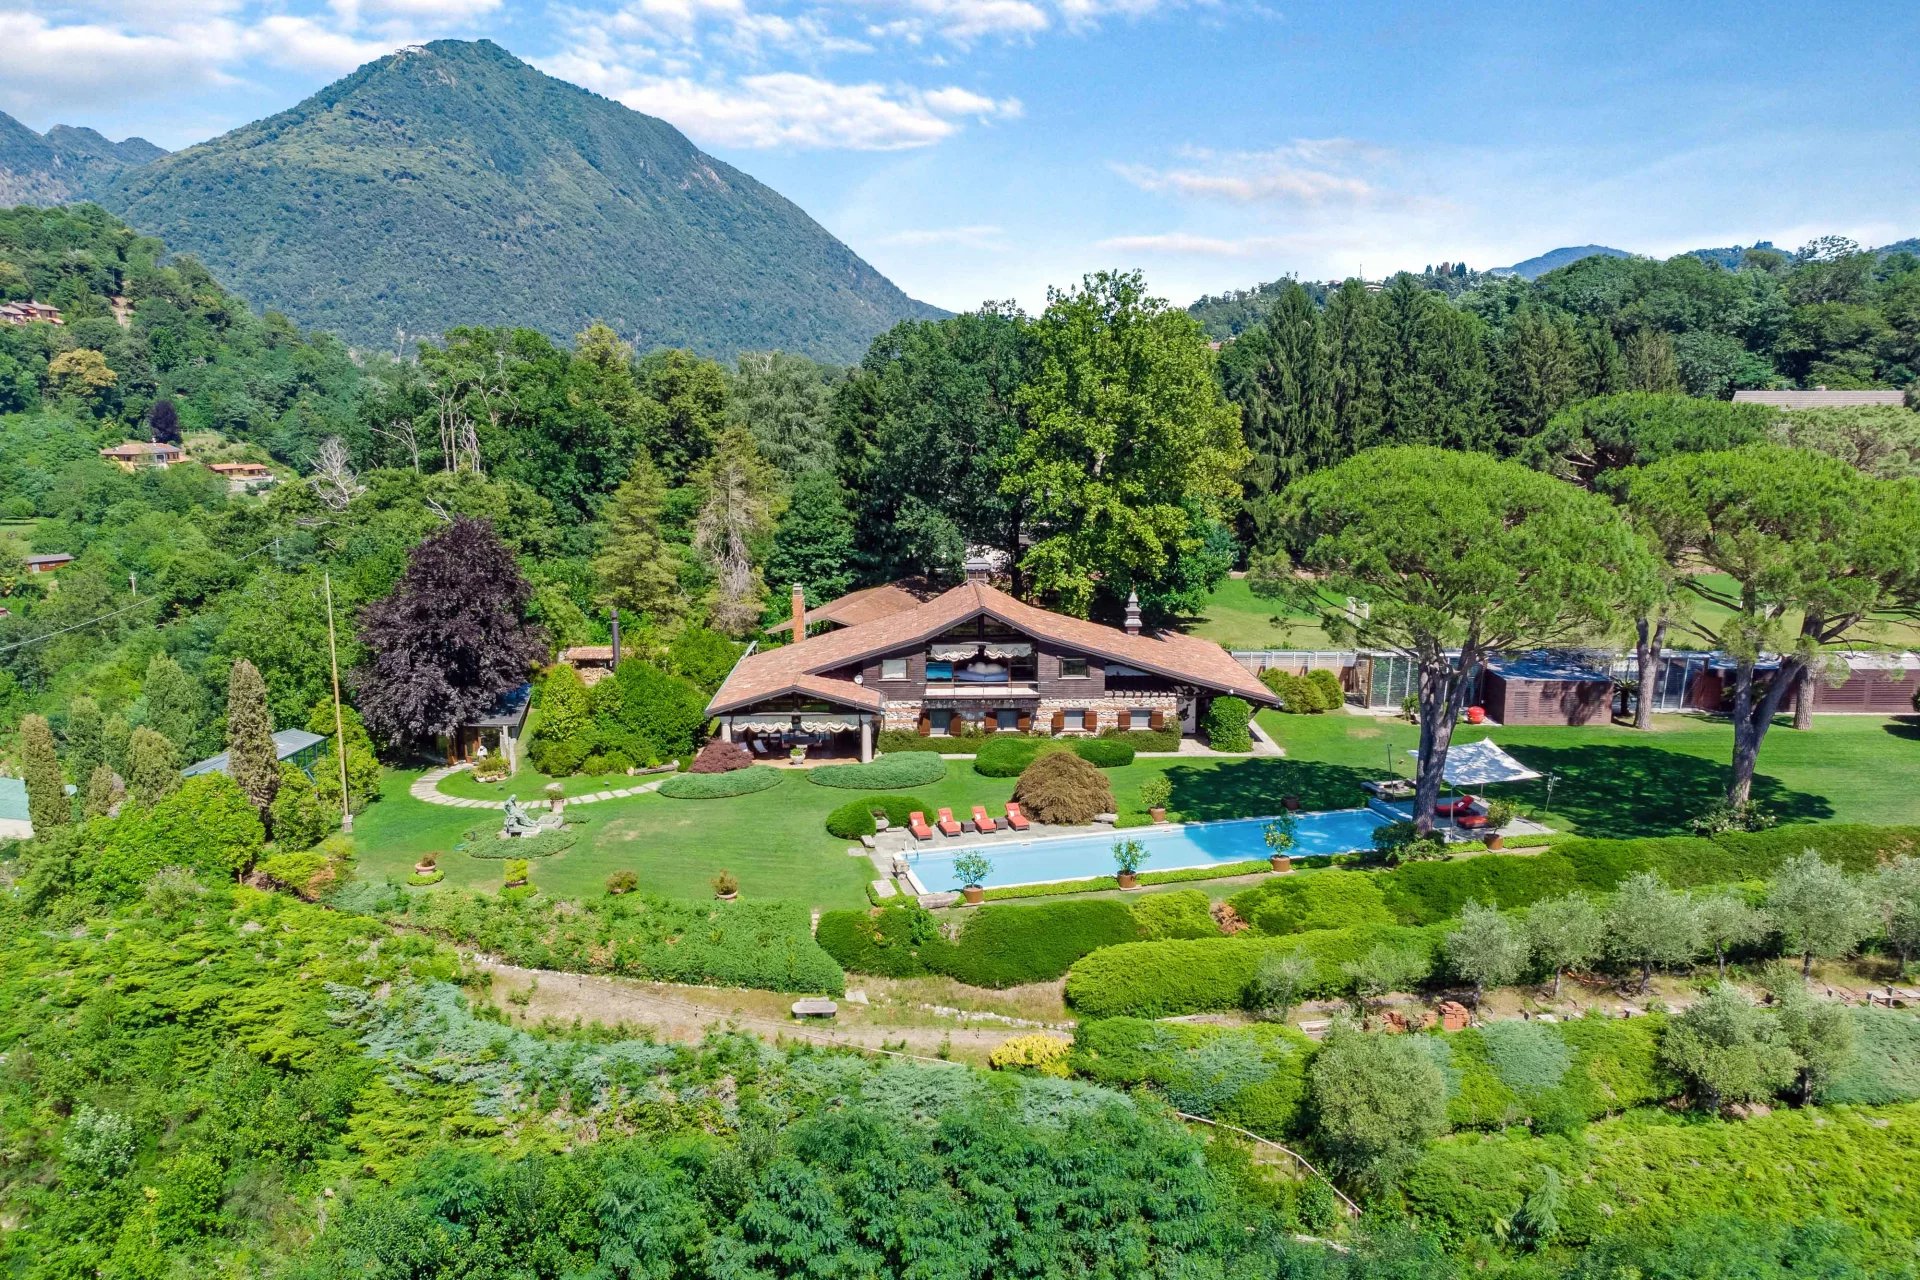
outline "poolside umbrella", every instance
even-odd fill
[[[1465,789],[1493,784],[1517,782],[1540,778],[1541,774],[1529,768],[1488,740],[1475,742],[1451,747],[1443,769],[1443,779],[1450,788]],[[1417,755],[1418,751],[1409,751],[1409,755]]]

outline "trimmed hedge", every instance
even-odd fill
[[[1000,988],[1059,978],[1076,961],[1099,948],[1139,939],[1143,932],[1126,904],[1109,899],[1034,906],[989,908],[970,913],[957,938],[948,939],[932,915],[912,902],[875,911],[837,911],[823,913],[816,928],[816,941],[846,969],[897,978],[938,972],[974,986]]]
[[[891,827],[905,827],[911,813],[916,811],[931,812],[927,802],[918,797],[907,795],[864,795],[840,804],[828,814],[825,824],[829,833],[841,839],[855,839],[876,834],[878,828],[872,816],[876,810],[885,814]]]
[[[1315,931],[1282,937],[1241,937],[1137,942],[1104,948],[1076,962],[1067,976],[1067,1002],[1087,1017],[1133,1016],[1162,1017],[1239,1008],[1264,955],[1299,951],[1316,961],[1316,971],[1303,994],[1315,998],[1346,994],[1351,984],[1341,968],[1383,945],[1406,954],[1429,975],[1438,969],[1444,926],[1421,928],[1380,925],[1360,928]]]
[[[678,773],[669,776],[658,789],[658,795],[678,799],[707,799],[726,798],[758,792],[777,786],[782,780],[782,772],[770,766],[756,765],[749,768],[720,774],[700,774]]]
[[[1176,723],[1160,730],[1144,729],[1123,730],[1112,728],[1101,731],[1100,740],[1122,742],[1134,748],[1136,752],[1175,752],[1179,751],[1182,734]]]
[[[1251,705],[1244,700],[1233,696],[1216,697],[1209,706],[1202,728],[1208,743],[1214,750],[1225,753],[1243,754],[1252,751],[1252,737],[1249,727],[1253,712]]]
[[[1003,734],[985,740],[976,752],[973,769],[982,776],[999,778],[1016,777],[1040,755],[1056,751],[1069,751],[1099,768],[1108,769],[1125,767],[1133,763],[1135,756],[1134,745],[1117,737],[1071,738],[1056,739]]]
[[[822,766],[807,771],[808,779],[818,786],[854,790],[883,790],[929,784],[945,779],[948,763],[937,755],[910,752],[882,756],[869,763],[856,763]]]
[[[1271,872],[1271,864],[1265,859],[1211,866],[1157,871],[1143,870],[1136,875],[1140,885],[1157,885],[1194,882]],[[990,901],[1065,895],[1118,889],[1117,877],[1101,876],[1080,880],[1042,883],[985,889],[985,899]],[[1299,867],[1303,860],[1296,858],[1293,865]]]
[[[1240,918],[1249,921],[1258,932],[1270,935],[1395,923],[1395,914],[1387,907],[1378,875],[1342,870],[1280,877],[1234,895],[1228,900]]]
[[[930,736],[923,736],[911,730],[882,730],[875,737],[875,751],[882,754],[893,754],[914,752],[941,754],[950,744],[951,739],[937,739]]]
[[[1199,938],[1218,936],[1221,930],[1211,914],[1211,903],[1206,893],[1199,890],[1178,890],[1166,893],[1142,895],[1133,901],[1131,911],[1148,939]]]

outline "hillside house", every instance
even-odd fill
[[[227,481],[229,493],[242,493],[269,486],[276,482],[273,473],[267,465],[255,462],[225,462],[209,464],[207,469]]]
[[[33,574],[51,573],[73,562],[75,558],[72,554],[61,552],[36,554],[25,556],[23,562],[28,573]]]
[[[616,663],[616,650],[612,644],[572,646],[562,649],[559,655],[559,661],[574,668],[584,685],[590,687],[614,674]]]
[[[0,324],[23,325],[34,323],[65,324],[58,307],[34,301],[0,303]]]
[[[184,450],[178,445],[157,442],[129,441],[111,448],[99,450],[100,456],[130,473],[145,469],[164,469],[185,461]]]
[[[449,764],[470,761],[490,755],[505,755],[510,773],[518,770],[519,749],[529,715],[532,689],[529,683],[501,692],[487,712],[460,726],[444,740]]]
[[[1257,706],[1274,706],[1275,698],[1252,674],[1216,643],[1172,632],[1146,632],[1134,607],[1125,627],[1112,627],[1028,605],[990,585],[985,562],[969,562],[967,582],[922,600],[919,588],[857,593],[860,621],[848,621],[856,607],[837,600],[809,614],[796,587],[789,628],[804,632],[812,617],[836,624],[832,630],[742,658],[708,704],[723,736],[766,754],[798,742],[814,755],[870,759],[880,730],[946,736],[995,731],[1076,735],[1173,726],[1194,734],[1214,697],[1235,695]]]
[[[1901,407],[1904,403],[1904,393],[1899,390],[1831,390],[1822,386],[1809,390],[1736,390],[1733,396],[1733,402],[1758,404],[1785,409],[1868,407],[1878,406]]]

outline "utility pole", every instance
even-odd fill
[[[348,788],[348,776],[346,760],[347,748],[344,738],[343,716],[341,703],[333,604],[329,571],[323,575],[328,623],[330,664],[332,677],[334,714],[336,725],[336,753],[339,765],[342,807],[342,831],[349,834],[352,830],[352,818]]]

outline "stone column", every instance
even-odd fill
[[[860,726],[860,762],[865,763],[871,762],[872,758],[873,736],[873,720],[871,716],[863,716]]]

